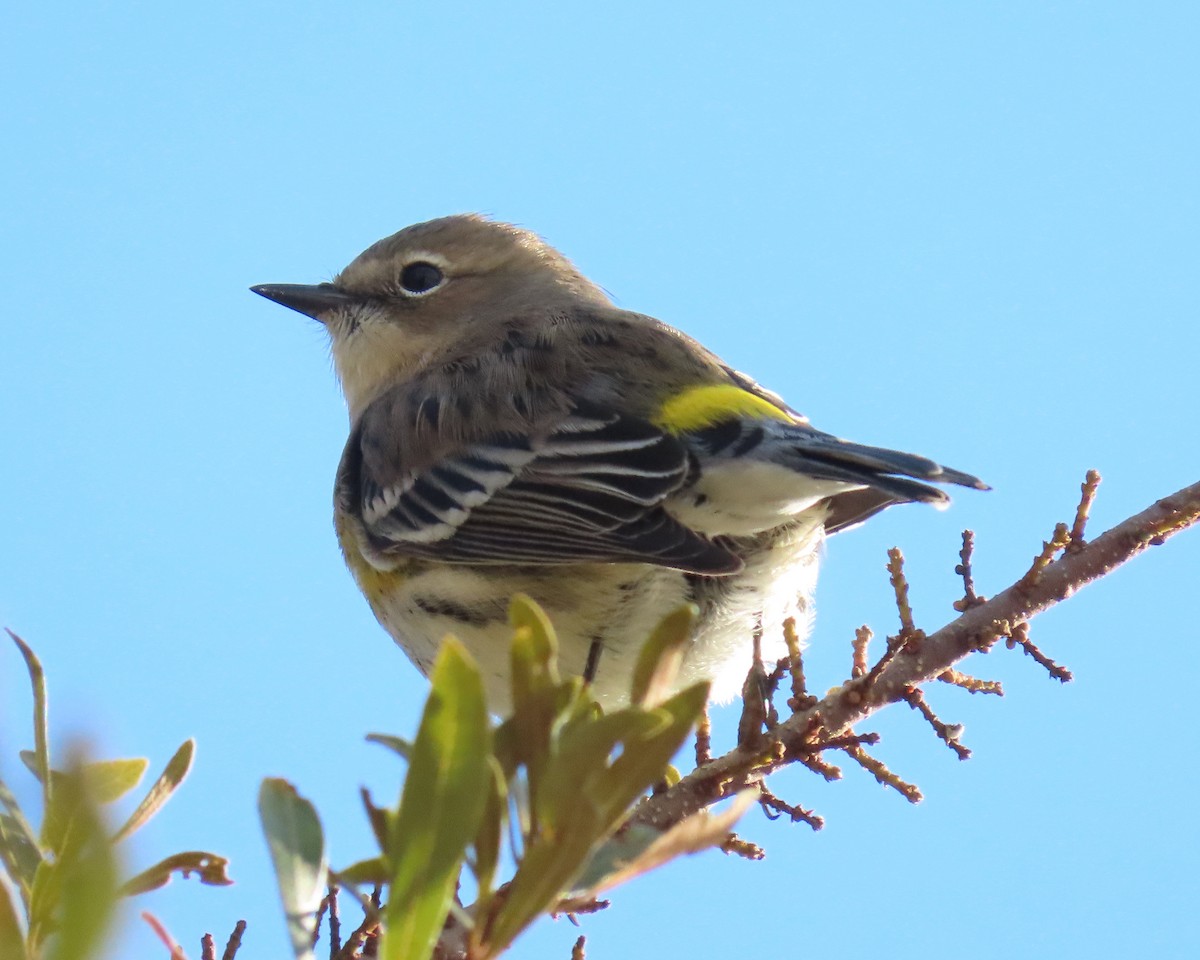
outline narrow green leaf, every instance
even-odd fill
[[[58,900],[49,960],[87,960],[98,955],[115,914],[117,899],[118,870],[107,827],[100,816],[99,805],[89,792],[89,782],[82,765],[73,763],[54,786],[55,803],[62,809],[71,809],[66,832],[62,840],[55,879],[58,892]]]
[[[282,779],[265,778],[260,788],[258,803],[260,817],[275,870],[294,954],[298,958],[311,958],[315,930],[316,913],[325,891],[327,867],[322,827],[312,804],[298,795],[293,786]]]
[[[583,902],[590,901],[605,891],[681,856],[696,853],[722,843],[743,814],[756,800],[757,792],[749,788],[740,792],[728,809],[719,813],[697,812],[663,832],[645,825],[632,825],[607,841],[595,854],[577,881],[571,898]],[[570,905],[559,904],[559,910],[569,910]]]
[[[485,901],[491,895],[498,866],[502,841],[507,820],[508,794],[506,777],[500,764],[494,756],[488,758],[491,774],[488,784],[486,802],[474,843],[475,853],[473,868],[479,890],[478,900]]]
[[[585,867],[594,849],[619,826],[638,797],[662,778],[670,759],[684,741],[707,701],[708,685],[703,683],[688,688],[649,711],[634,706],[573,727],[569,735],[561,731],[552,762],[547,766],[543,794],[544,833],[535,837],[526,849],[481,951],[486,956],[498,956],[535,917],[552,908]],[[620,754],[609,761],[619,744]]]
[[[413,749],[398,812],[385,853],[395,869],[385,912],[385,932],[380,955],[387,960],[425,960],[431,955],[449,909],[468,844],[475,838],[484,809],[490,775],[490,730],[482,680],[477,665],[458,640],[446,638],[431,673],[431,687]]]
[[[119,890],[120,896],[132,896],[165,886],[176,872],[184,879],[195,873],[202,884],[217,886],[231,885],[233,881],[227,875],[228,859],[205,851],[188,851],[171,855],[124,883]]]
[[[607,821],[615,827],[635,800],[661,779],[670,760],[682,745],[703,711],[708,699],[709,686],[706,681],[687,688],[664,702],[651,712],[662,725],[643,739],[632,739],[625,742],[621,753],[602,777],[598,778],[592,797]]]
[[[687,604],[670,613],[662,619],[640,651],[633,674],[631,689],[631,703],[637,706],[655,707],[670,695],[682,664],[684,651],[691,640],[699,608],[692,604]]]
[[[27,956],[24,939],[16,906],[12,900],[10,888],[0,879],[0,956],[8,960],[26,960]]]
[[[509,722],[513,729],[513,736],[505,746],[512,749],[515,763],[526,767],[533,829],[538,829],[538,799],[543,768],[548,759],[554,727],[564,701],[557,669],[557,641],[552,625],[543,610],[529,597],[518,594],[510,602],[509,617],[513,632],[510,650],[512,707]]]
[[[42,854],[32,827],[24,816],[15,798],[4,782],[0,779],[0,807],[4,808],[0,815],[0,859],[9,875],[18,886],[23,900],[27,904],[36,869],[42,860]]]
[[[375,857],[359,861],[339,871],[330,871],[331,878],[340,884],[359,885],[372,884],[384,884],[390,879],[391,873],[382,857]]]
[[[618,745],[637,736],[653,720],[643,711],[621,710],[563,728],[554,745],[554,752],[545,765],[543,786],[538,813],[544,828],[556,831],[561,830],[566,819],[578,814],[581,805],[591,804],[594,785],[609,768],[611,756]]]
[[[148,766],[148,760],[144,758],[128,758],[87,763],[81,770],[82,775],[86,778],[88,791],[95,801],[101,804],[111,803],[123,796],[139,784]]]
[[[532,644],[533,660],[541,670],[552,670],[556,662],[558,644],[553,626],[543,609],[531,598],[523,594],[515,594],[510,602],[509,615],[510,625],[517,631],[527,631]]]
[[[366,787],[360,787],[360,796],[363,803],[370,826],[381,851],[387,850],[392,828],[392,823],[395,818],[395,811],[379,807],[374,804],[369,792]]]
[[[629,708],[612,714],[581,713],[560,728],[553,754],[546,766],[542,797],[542,830],[531,837],[484,942],[479,943],[482,956],[498,956],[536,917],[553,908],[586,865],[594,849],[616,828],[626,811],[614,816],[609,807],[597,803],[594,796],[611,775],[612,756],[619,745],[622,758],[632,743],[639,744],[646,738],[657,736],[670,725],[670,713]],[[632,796],[638,796],[658,779],[661,769],[649,777]]]
[[[411,742],[399,737],[387,734],[372,733],[365,736],[367,741],[381,745],[391,750],[407,762],[411,759],[412,747]]]
[[[24,749],[18,751],[18,756],[26,768],[32,773],[39,783],[42,783],[42,777],[41,772],[38,767],[38,760],[36,752],[32,750]]]
[[[537,838],[527,847],[515,873],[506,889],[503,901],[486,934],[476,933],[477,952],[471,954],[489,958],[499,956],[532,921],[555,905],[585,865],[591,851],[604,835],[603,825],[590,805],[583,804],[578,814],[563,825],[563,829],[552,836],[544,835]]]
[[[48,695],[44,671],[40,662],[29,646],[18,636],[6,628],[8,634],[17,645],[25,661],[30,678],[34,700],[34,710],[33,725],[34,730],[36,774],[43,787],[43,808],[48,809],[50,805],[50,767],[48,741]]]
[[[113,802],[135,787],[140,781],[149,763],[143,757],[117,760],[90,762],[83,767],[82,773],[88,780],[88,788],[94,800],[102,804]],[[18,756],[40,782],[41,777],[36,752],[22,749]],[[61,771],[50,769],[51,783],[64,775]]]
[[[25,960],[25,937],[20,927],[20,921],[17,917],[17,905],[12,903],[12,897],[5,883],[0,883],[0,956],[4,956],[5,960]]]
[[[145,797],[113,838],[114,844],[130,835],[151,819],[166,802],[186,777],[191,767],[195,749],[195,740],[189,738],[179,747]]]

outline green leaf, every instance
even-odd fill
[[[376,806],[373,802],[369,792],[366,787],[360,787],[360,796],[364,806],[370,826],[381,851],[387,850],[393,822],[395,818],[395,811],[389,809]]]
[[[188,851],[175,854],[166,858],[124,883],[119,890],[120,896],[132,896],[166,886],[174,873],[179,873],[183,879],[195,873],[203,885],[224,886],[233,884],[227,874],[228,859],[205,851]]]
[[[557,640],[552,625],[543,610],[527,596],[517,594],[510,603],[509,617],[513,632],[510,650],[512,712],[507,722],[512,728],[511,737],[506,737],[505,747],[515,767],[521,765],[526,767],[533,829],[537,830],[538,802],[543,768],[548,760],[553,729],[564,702],[557,667]]]
[[[487,958],[498,955],[540,914],[554,907],[585,866],[596,847],[620,826],[636,799],[663,777],[670,759],[683,742],[707,702],[708,684],[700,683],[683,691],[650,711],[633,706],[605,716],[582,716],[561,728],[552,759],[546,766],[542,797],[542,830],[530,839],[502,903],[478,952]]]
[[[16,907],[12,900],[9,887],[0,880],[0,956],[9,960],[26,960],[27,955],[23,936]]]
[[[387,903],[381,956],[388,960],[425,960],[431,955],[448,913],[468,844],[475,838],[484,809],[491,770],[489,762],[491,736],[482,680],[478,667],[458,640],[446,638],[431,673],[431,687],[413,749],[398,812],[385,853],[394,870]]]
[[[359,861],[339,871],[330,871],[332,880],[340,884],[357,885],[372,884],[384,885],[392,875],[383,857],[375,857]]]
[[[471,956],[494,957],[502,953],[531,922],[558,902],[562,893],[583,867],[591,850],[603,835],[603,826],[591,805],[582,803],[577,813],[552,835],[544,834],[534,839],[526,849],[489,928],[483,936],[476,932],[479,949]]]
[[[561,830],[564,819],[576,815],[583,804],[595,807],[591,802],[595,783],[608,770],[611,757],[617,746],[635,737],[639,730],[657,722],[643,711],[621,710],[612,714],[596,716],[583,723],[578,722],[564,727],[554,745],[554,752],[546,766],[541,804],[538,812],[543,825],[550,830]]]
[[[87,780],[89,790],[97,802],[104,804],[113,802],[135,788],[141,781],[149,764],[147,758],[128,758],[88,763],[81,771]]]
[[[62,809],[72,810],[61,845],[52,886],[57,909],[53,910],[54,935],[51,941],[50,960],[86,960],[98,955],[114,915],[117,902],[118,871],[107,827],[100,817],[99,805],[90,794],[90,784],[82,764],[72,764],[54,786],[55,803]]]
[[[614,826],[638,797],[662,778],[670,760],[682,745],[703,711],[708,699],[709,683],[703,682],[689,687],[672,697],[650,712],[658,722],[656,731],[647,731],[643,738],[625,741],[621,754],[596,784],[593,800],[604,812],[605,819]]]
[[[43,858],[33,829],[24,816],[15,798],[4,782],[0,779],[0,807],[4,808],[0,815],[0,859],[9,875],[18,886],[23,900],[28,905],[30,891],[36,870]]]
[[[495,875],[498,867],[503,836],[507,819],[508,788],[504,771],[498,760],[493,756],[488,758],[491,773],[488,786],[485,806],[474,843],[475,859],[472,865],[479,889],[478,898],[481,902],[487,900],[493,891]]]
[[[317,910],[325,891],[327,866],[322,827],[312,804],[299,796],[294,787],[282,779],[266,778],[260,787],[258,805],[260,817],[275,870],[287,921],[287,926],[295,957],[312,957]]]
[[[31,683],[34,699],[34,713],[33,722],[35,746],[35,761],[36,775],[43,786],[43,808],[48,810],[50,805],[50,767],[48,741],[48,697],[44,671],[38,659],[29,646],[18,636],[10,630],[5,630],[16,644],[25,660]]]
[[[152,818],[162,807],[186,777],[190,769],[194,755],[195,747],[195,739],[188,739],[177,749],[164,770],[143,799],[114,837],[113,842],[117,842],[132,834]]]
[[[58,861],[46,859],[39,864],[31,885],[28,916],[28,944],[37,956],[41,944],[56,928],[56,914],[61,898],[61,876],[60,865]]]
[[[82,773],[88,780],[88,788],[94,800],[102,804],[113,802],[135,787],[140,781],[149,763],[143,758],[88,762],[82,769]],[[33,751],[24,750],[19,752],[20,758],[34,775],[40,779],[36,755]],[[57,777],[63,776],[62,772],[51,769],[50,774],[52,784]]]
[[[577,902],[589,902],[607,890],[683,855],[696,853],[722,843],[747,809],[754,804],[758,793],[752,789],[745,789],[738,794],[728,809],[716,814],[701,810],[664,831],[645,825],[632,825],[606,841],[593,857],[577,881],[577,888],[571,895]],[[570,911],[568,903],[559,905],[559,910]]]
[[[553,625],[541,607],[532,598],[520,593],[514,595],[510,603],[509,616],[510,624],[515,631],[527,634],[530,644],[530,655],[531,661],[539,671],[556,671],[556,662],[558,645]]]
[[[633,674],[631,689],[631,703],[636,706],[655,707],[669,696],[677,678],[685,650],[691,640],[699,609],[690,603],[675,610],[662,619],[640,651]]]
[[[101,804],[107,804],[115,801],[138,786],[148,767],[148,760],[144,758],[129,758],[123,759],[89,762],[82,767],[80,772],[86,778],[88,792],[94,800]]]
[[[381,745],[391,750],[407,762],[411,759],[412,745],[410,741],[393,735],[373,733],[366,736],[367,741]]]

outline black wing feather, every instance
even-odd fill
[[[483,564],[544,564],[590,562],[643,562],[709,575],[736,573],[743,564],[734,553],[683,526],[662,509],[662,502],[685,483],[691,466],[683,443],[642,419],[580,406],[541,439],[504,434],[472,445],[395,486],[377,482],[362,451],[386,448],[357,431],[348,445],[339,476],[338,493],[343,507],[359,517],[371,549],[382,557],[411,556],[456,563]]]

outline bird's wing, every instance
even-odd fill
[[[463,433],[443,418],[441,428],[420,430],[413,420],[413,406],[386,397],[368,409],[351,435],[338,476],[339,507],[359,519],[372,558],[383,566],[405,556],[474,564],[544,564],[590,562],[642,562],[708,575],[735,573],[742,563],[732,552],[683,526],[662,510],[662,501],[684,483],[690,466],[683,443],[644,420],[578,402],[526,430],[510,419],[510,427],[481,437],[446,441]]]

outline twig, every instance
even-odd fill
[[[311,940],[311,947],[315,948],[316,944],[319,942],[321,926],[324,920],[329,904],[331,893],[327,892],[326,896],[321,900],[316,913]]]
[[[787,803],[772,792],[764,783],[759,783],[760,796],[758,801],[765,815],[770,819],[776,819],[780,816],[786,814],[794,822],[805,822],[815,831],[823,828],[825,821],[821,816],[812,811],[799,806]]]
[[[889,561],[887,567],[894,592],[901,625],[897,640],[900,646],[910,653],[916,652],[917,646],[925,634],[915,627],[913,613],[908,599],[909,587],[903,570],[904,558],[900,548],[894,547],[888,550]]]
[[[960,562],[955,568],[955,573],[961,576],[963,580],[964,594],[963,598],[953,603],[953,608],[959,612],[963,612],[986,601],[987,599],[976,594],[973,574],[972,561],[974,545],[974,532],[968,529],[963,531],[962,536],[963,544],[959,554]]]
[[[982,693],[1003,696],[1002,684],[998,681],[985,680],[974,677],[954,669],[948,669],[936,678],[942,682],[963,688],[972,693]]]
[[[766,673],[760,656],[761,638],[760,630],[756,630],[754,636],[754,653],[751,665],[742,688],[743,705],[738,727],[737,740],[739,745],[751,746],[761,740],[769,713],[766,702]]]
[[[247,927],[247,922],[244,920],[238,920],[228,939],[222,956],[222,960],[235,960],[237,953],[241,946],[243,935]]]
[[[697,724],[695,743],[695,763],[696,767],[702,766],[712,760],[711,743],[711,735],[712,731],[710,715],[706,704]]]
[[[853,655],[851,676],[856,679],[868,673],[868,649],[870,641],[873,637],[873,633],[868,626],[864,625],[855,630],[855,639],[852,645]]]
[[[813,743],[810,749],[814,751],[824,751],[830,749],[844,749],[850,746],[872,746],[878,744],[882,738],[878,733],[870,732],[862,734],[856,734],[851,731],[843,734]]]
[[[1021,622],[1014,625],[1009,633],[1006,644],[1010,649],[1019,645],[1023,651],[1047,670],[1051,677],[1065,683],[1073,681],[1073,675],[1070,670],[1056,663],[1042,652],[1029,638],[1028,622]]]
[[[175,941],[163,924],[152,914],[148,911],[143,911],[140,916],[151,928],[155,934],[169,951],[170,960],[186,960],[186,956],[180,946]]]
[[[895,774],[881,761],[869,755],[861,746],[852,745],[844,748],[845,752],[857,762],[866,770],[882,785],[893,788],[912,803],[918,803],[924,798],[918,787],[905,781]]]
[[[892,660],[880,670],[867,692],[853,703],[839,689],[778,725],[769,735],[769,740],[795,746],[785,757],[803,762],[804,734],[813,716],[818,714],[829,736],[839,734],[883,707],[902,698],[903,690],[926,682],[942,674],[967,655],[1006,636],[1009,624],[1027,621],[1152,546],[1160,543],[1200,520],[1200,483],[1195,483],[1163,499],[1044,568],[1032,584],[1024,578],[925,638],[916,654]],[[664,794],[644,800],[632,817],[633,821],[662,827],[674,823],[745,786],[768,769],[762,764],[763,746],[759,743],[752,750],[740,746],[688,775]]]
[[[957,754],[960,760],[967,760],[972,752],[958,741],[964,730],[961,724],[949,725],[940,720],[926,701],[921,691],[915,687],[910,687],[905,693],[904,698],[909,706],[921,713],[924,718],[943,742]]]
[[[1098,471],[1093,469],[1088,471],[1085,480],[1081,486],[1081,497],[1070,533],[1070,541],[1066,547],[1067,553],[1077,553],[1086,543],[1084,537],[1086,525],[1097,491],[1102,479]]]
[[[1027,587],[1035,586],[1042,573],[1053,561],[1056,554],[1066,548],[1070,542],[1070,531],[1065,523],[1058,523],[1050,540],[1044,541],[1042,550],[1034,559],[1030,568],[1021,581]]]
[[[750,860],[756,861],[764,859],[766,855],[765,850],[760,846],[731,833],[719,845],[719,849],[726,853],[735,855]]]
[[[783,624],[783,632],[788,655],[788,665],[791,678],[791,696],[788,701],[789,708],[794,712],[809,708],[816,703],[816,698],[808,694],[802,656],[802,650],[794,618],[787,618]]]

